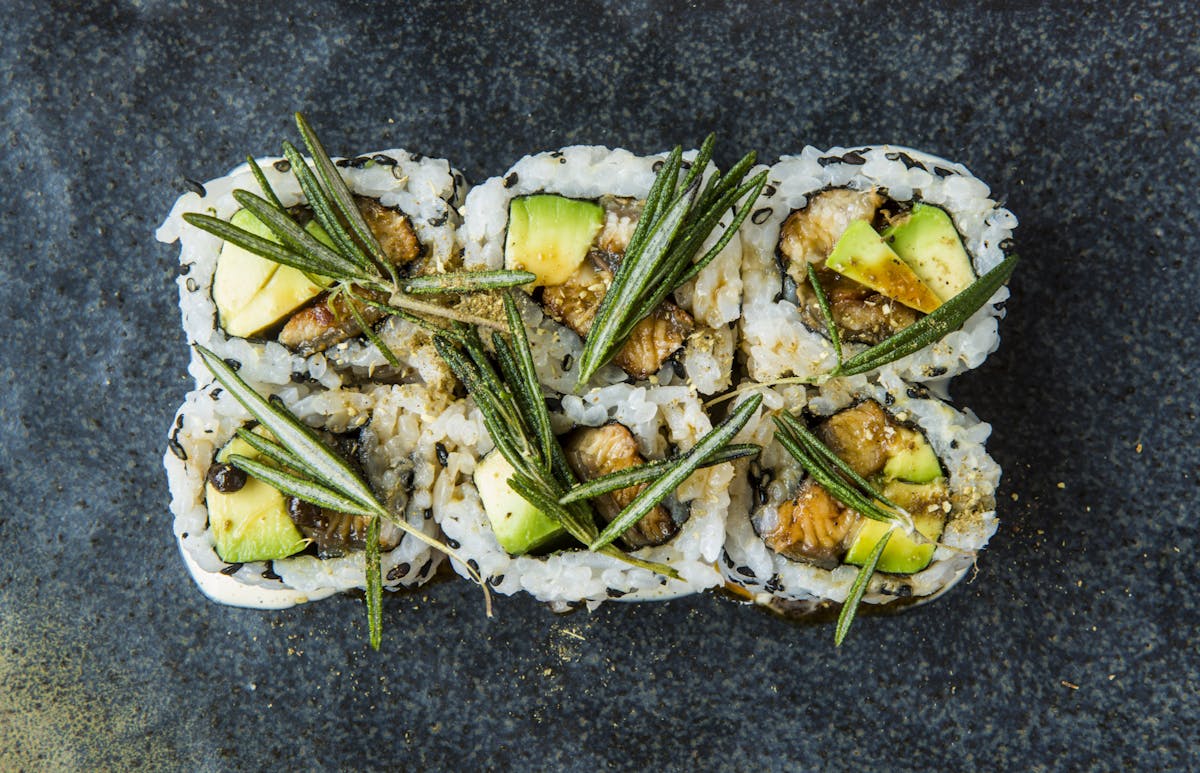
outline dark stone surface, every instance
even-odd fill
[[[265,11],[234,3],[68,5],[7,3],[0,31],[0,257],[0,316],[7,341],[0,368],[0,767],[201,769],[343,767],[655,768],[1146,769],[1196,767],[1200,717],[1195,507],[1200,473],[1196,386],[1200,285],[1196,278],[1200,13],[1186,5],[947,3],[933,10],[892,2],[687,7],[668,3],[416,5],[286,3]],[[273,614],[210,605],[188,580],[171,536],[161,461],[166,425],[188,386],[173,283],[175,252],[151,238],[186,178],[216,177],[248,153],[275,152],[295,109],[306,111],[333,150],[346,153],[396,144],[452,158],[475,180],[498,172],[527,151],[584,141],[649,151],[718,131],[726,162],[742,147],[769,159],[804,146],[886,141],[912,145],[967,163],[1020,216],[1018,268],[1001,352],[955,384],[954,395],[996,426],[991,449],[1004,466],[1002,525],[975,578],[936,604],[899,617],[864,619],[839,652],[828,627],[800,627],[707,597],[554,617],[526,598],[502,599],[495,620],[485,620],[476,590],[456,581],[387,600],[385,651],[367,649],[361,602],[346,598]]]

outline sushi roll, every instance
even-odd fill
[[[963,166],[908,148],[885,145],[823,151],[808,147],[798,156],[784,157],[770,169],[769,183],[742,231],[744,296],[740,344],[750,379],[763,382],[792,377],[815,380],[835,369],[836,356],[819,295],[810,283],[810,268],[821,286],[847,357],[880,343],[922,319],[1003,261],[1017,218],[989,197],[989,189]],[[979,365],[999,344],[998,323],[1004,312],[997,306],[1008,297],[1008,287],[1001,287],[956,331],[893,364],[898,375],[913,382],[946,379]]]
[[[156,235],[161,242],[180,244],[179,302],[188,343],[202,345],[239,364],[242,377],[263,385],[281,385],[297,379],[314,379],[328,389],[369,376],[375,380],[408,380],[431,360],[407,355],[429,345],[412,326],[393,316],[380,323],[381,313],[371,306],[360,309],[366,321],[379,326],[379,335],[397,355],[400,364],[390,363],[372,342],[363,337],[344,300],[329,297],[330,281],[290,266],[281,266],[187,222],[188,213],[210,215],[269,240],[279,239],[233,196],[236,189],[266,195],[248,162],[180,197]],[[456,266],[460,250],[457,243],[458,210],[467,187],[463,177],[447,161],[395,149],[335,161],[337,170],[354,197],[354,202],[398,277],[444,272]],[[333,242],[317,220],[288,158],[262,158],[256,162],[278,201],[310,235],[328,245]],[[208,382],[210,373],[195,359],[190,369],[198,385]]]
[[[261,435],[264,431],[228,391],[212,383],[189,394],[174,419],[164,460],[168,476],[175,533],[188,568],[204,593],[218,602],[239,606],[279,608],[322,598],[341,591],[365,587],[364,551],[366,523],[363,518],[309,504],[284,493],[227,463],[231,453],[258,458],[252,446],[234,434],[240,427]],[[322,439],[361,474],[387,508],[412,528],[434,539],[439,533],[432,516],[432,493],[439,451],[426,437],[426,426],[448,408],[449,396],[420,384],[375,385],[362,389],[333,389],[291,384],[277,389],[275,394],[298,418],[318,430]],[[380,534],[383,585],[393,590],[417,585],[432,577],[443,555],[386,520]]]
[[[547,385],[563,393],[575,391],[583,343],[638,224],[648,192],[664,162],[665,155],[637,156],[624,150],[592,146],[575,146],[525,157],[503,174],[471,189],[464,208],[464,264],[471,269],[522,268],[538,275],[529,286],[524,312],[540,376]],[[689,385],[708,395],[729,386],[734,347],[732,324],[738,317],[742,290],[740,272],[741,246],[735,238],[694,278],[681,286],[636,328],[616,356],[590,380],[593,387],[625,381]],[[712,245],[734,215],[726,213],[702,249]],[[683,155],[687,166],[697,155],[693,150]],[[716,169],[710,163],[706,176]]]
[[[612,556],[586,550],[564,533],[563,529],[521,500],[505,483],[512,470],[494,448],[473,401],[466,399],[449,411],[456,418],[439,423],[446,461],[434,487],[434,512],[450,546],[498,592],[507,595],[523,591],[561,610],[584,601],[591,608],[608,599],[635,601],[676,597],[718,585],[721,578],[715,566],[723,542],[732,466],[726,463],[697,470],[670,496],[626,532],[619,544],[635,558],[664,565],[678,571],[680,579],[670,579],[646,568],[634,567]],[[619,383],[590,391],[585,397],[566,396],[552,418],[562,447],[575,474],[582,480],[677,454],[693,446],[712,426],[695,395],[686,386],[653,387]],[[631,486],[593,500],[600,519],[608,520],[642,489]],[[456,572],[468,576],[462,562],[450,561]]]
[[[905,382],[886,368],[874,384],[861,377],[830,382],[819,390],[797,386],[759,390],[764,396],[762,412],[745,427],[739,439],[763,446],[759,459],[737,462],[722,568],[728,582],[747,591],[757,603],[802,613],[845,601],[862,564],[891,525],[866,518],[842,504],[812,478],[780,443],[772,417],[786,412],[805,421],[816,437],[879,492],[909,512],[914,531],[894,530],[862,598],[871,605],[928,600],[949,589],[971,569],[978,553],[997,529],[995,494],[1001,470],[984,449],[991,426],[930,396],[925,388]]]

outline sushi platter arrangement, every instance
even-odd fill
[[[560,611],[614,600],[647,601],[718,589],[782,614],[835,616],[838,644],[862,608],[898,608],[934,599],[967,574],[996,528],[1000,469],[984,449],[991,427],[947,398],[947,380],[981,364],[996,349],[1015,256],[1009,252],[1016,220],[964,166],[899,145],[807,148],[765,166],[751,151],[724,170],[712,161],[715,142],[646,156],[598,146],[575,146],[530,155],[474,186],[448,161],[392,148],[344,158],[330,155],[302,116],[297,115],[298,146],[284,141],[282,156],[254,159],[180,197],[156,235],[180,248],[179,300],[194,382],[170,428],[165,457],[175,532],[185,563],[203,592],[220,603],[276,609],[363,588],[375,647],[382,632],[381,593],[415,587],[449,571],[479,585],[486,610],[496,596],[526,593]]]

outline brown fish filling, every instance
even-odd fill
[[[611,423],[598,428],[579,428],[566,437],[564,448],[569,464],[585,480],[616,472],[641,464],[646,461],[639,451],[636,439],[628,428],[618,423]],[[678,533],[679,527],[665,506],[659,504],[623,534],[621,540],[631,549],[664,544]],[[610,522],[636,497],[644,490],[647,484],[640,484],[605,494],[593,500],[597,510],[606,523]]]
[[[540,301],[547,314],[584,338],[589,333],[596,313],[611,283],[641,214],[642,203],[633,199],[605,196],[599,202],[605,210],[605,222],[585,260],[578,270],[562,284],[544,287]],[[691,315],[671,301],[664,301],[658,308],[635,326],[628,340],[614,358],[616,364],[636,379],[645,379],[657,373],[671,356],[682,347],[695,326]]]
[[[809,283],[807,265],[813,265],[822,288],[827,296],[834,321],[843,340],[856,343],[877,344],[917,321],[922,314],[876,291],[825,267],[825,262],[851,222],[858,220],[871,222],[888,217],[890,204],[887,198],[874,190],[832,189],[813,196],[805,208],[791,213],[781,227],[779,249],[781,261],[795,286],[802,320],[812,330],[825,332],[825,323],[816,294]]]
[[[867,400],[834,414],[816,427],[815,432],[822,442],[858,474],[872,481],[890,498],[914,514],[932,509],[940,512],[949,494],[944,477],[935,469],[929,481],[917,484],[890,479],[885,470],[889,460],[915,455],[928,443],[918,432],[902,426],[875,401]],[[753,526],[769,548],[791,559],[809,562],[825,568],[832,568],[841,563],[864,517],[842,504],[811,478],[806,478],[793,498],[754,517]]]
[[[323,293],[290,317],[279,333],[278,341],[306,357],[363,332],[342,297],[331,299],[328,293]],[[404,213],[384,206],[374,199],[356,196],[355,203],[371,231],[379,243],[388,262],[397,267],[406,266],[420,257],[422,250],[410,220]],[[384,312],[365,304],[355,305],[367,324],[374,324],[384,317]],[[385,297],[356,288],[354,292],[377,301],[387,301]]]

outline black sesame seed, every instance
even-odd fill
[[[429,225],[433,227],[439,227],[446,224],[448,220],[449,215],[447,212],[443,212],[440,216],[434,218],[429,221]]]
[[[234,466],[222,463],[216,463],[209,468],[207,479],[219,492],[226,494],[234,493],[241,490],[245,485],[248,479],[246,472]]]
[[[399,580],[406,576],[412,568],[409,563],[400,563],[388,571],[386,578],[389,582],[394,582]]]
[[[243,567],[244,563],[234,563],[228,565],[219,571],[221,574],[227,576],[231,576],[235,574]]]
[[[177,271],[180,276],[185,276],[189,274],[192,268],[193,264],[189,263],[182,265],[178,267]]]
[[[398,162],[393,158],[384,154],[375,154],[371,159],[377,164],[387,166],[395,166]]]
[[[425,159],[425,155],[419,152],[412,152],[410,155],[411,160],[415,162],[419,162]]]
[[[909,597],[913,595],[913,591],[912,586],[905,584],[898,587],[896,591],[896,596],[903,598]]]
[[[560,164],[566,164],[567,160],[563,157],[559,157],[558,161],[559,161]]]
[[[446,543],[450,548],[456,550],[461,547],[461,543],[451,538],[447,538]]]
[[[217,387],[210,392],[210,398],[214,400],[214,401],[218,399],[223,392],[223,390],[221,387]]]
[[[959,442],[956,438],[950,442],[950,447],[953,449],[957,449],[959,446]]]
[[[468,559],[468,565],[477,575],[479,572],[479,566],[478,562],[474,559]]]
[[[183,461],[187,460],[187,455],[181,444],[177,440],[173,435],[169,440],[168,446],[171,452],[179,459]]]
[[[676,376],[681,379],[685,379],[687,376],[687,371],[685,365],[678,357],[674,357],[670,361],[673,370]]]
[[[182,532],[181,538],[185,540],[189,538],[189,534],[188,532],[184,532],[183,534]]]
[[[761,224],[767,220],[773,211],[770,207],[766,207],[756,210],[751,216],[751,221],[755,224]]]
[[[685,160],[681,162],[681,170],[690,170],[691,166],[692,166],[691,162]]]
[[[183,182],[188,189],[202,197],[206,196],[206,189],[204,185],[193,179],[184,177]]]
[[[495,587],[499,586],[503,581],[506,576],[502,574],[491,577],[490,576],[487,580],[488,585]]]
[[[282,580],[281,576],[277,574],[273,571],[273,561],[267,561],[267,567],[261,574],[261,578],[268,580]]]
[[[561,158],[563,155],[562,151],[557,150],[550,153],[549,156],[552,158]]]
[[[290,171],[290,162],[286,159],[281,159],[273,163],[274,168],[279,172],[286,173]]]
[[[826,167],[842,162],[840,158],[831,156],[824,156],[817,159],[819,166]]]
[[[946,178],[954,175],[955,174],[953,170],[938,166],[935,166],[932,171],[937,176],[942,178]]]
[[[573,356],[571,353],[567,353],[562,359],[561,363],[561,367],[564,372],[569,372],[573,364]]]
[[[930,367],[927,371],[927,375],[930,377],[938,377],[943,375],[947,372],[947,368],[942,366],[936,366]]]
[[[606,595],[610,598],[620,598],[627,594],[628,592],[613,588],[606,588]]]
[[[657,173],[662,169],[666,162],[662,160],[657,160],[652,166],[652,172]]]
[[[439,463],[444,468],[448,463],[448,451],[443,443],[439,442],[435,445],[436,456]]]
[[[426,508],[423,513],[424,520],[430,520],[432,517],[432,512],[431,508]]]
[[[350,159],[346,159],[338,159],[334,162],[336,167],[343,168],[347,168],[351,165],[352,161]]]
[[[866,159],[862,156],[860,151],[851,151],[844,154],[841,158],[844,163],[857,166],[866,164]]]
[[[188,277],[185,282],[185,286],[188,292],[195,292],[198,288],[198,284],[194,278]]]
[[[741,575],[752,579],[756,578],[756,575],[752,569],[747,566],[738,566],[735,571]]]
[[[239,371],[242,366],[241,362],[235,359],[231,358],[226,358],[223,360],[228,367],[230,367],[234,372]]]
[[[561,398],[557,397],[549,397],[545,400],[547,408],[550,412],[561,412],[562,409]]]
[[[774,196],[777,191],[777,187],[773,184],[769,184],[764,187],[762,194],[767,197]]]
[[[892,406],[895,402],[895,398],[891,393],[887,393],[884,400],[885,405]]]
[[[519,179],[517,172],[512,172],[503,179],[503,188],[510,188],[516,185]]]
[[[431,558],[426,561],[426,562],[421,568],[418,573],[418,577],[424,577],[428,575],[431,571],[433,566],[433,559]]]
[[[729,568],[732,569],[736,566],[732,559],[729,555],[727,551],[723,551],[722,558]]]

